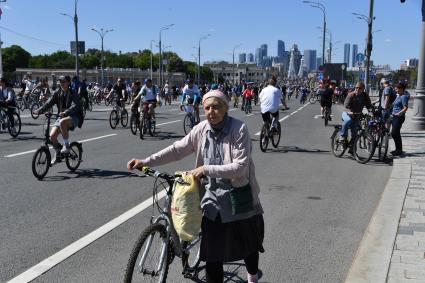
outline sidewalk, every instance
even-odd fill
[[[384,192],[361,242],[355,258],[347,276],[346,283],[358,282],[389,283],[425,283],[425,131],[414,131],[411,123],[412,109],[409,109],[402,131],[403,149],[406,153],[406,157],[394,158],[392,173]],[[389,151],[394,150],[394,144],[391,138]]]

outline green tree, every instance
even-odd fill
[[[18,68],[27,68],[31,57],[31,54],[21,47],[17,45],[13,45],[11,46],[6,48],[2,48],[3,64],[4,73],[5,72],[13,72]]]

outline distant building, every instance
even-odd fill
[[[417,68],[418,66],[419,60],[415,58],[411,59],[409,59],[405,60],[405,63],[408,68]]]
[[[262,44],[260,47],[262,53],[261,54],[262,57],[264,57],[268,56],[268,51],[267,53],[268,49],[268,45],[266,44]]]
[[[284,41],[280,40],[278,40],[277,45],[277,57],[282,58],[284,57],[285,49],[285,45]]]
[[[321,66],[322,64],[322,58],[321,57],[317,57],[316,60],[317,64],[316,62],[317,68],[318,70],[319,66]]]
[[[239,63],[245,63],[246,61],[246,53],[240,53],[239,56]]]
[[[317,54],[316,50],[304,50],[304,54],[303,58],[304,60],[305,70],[306,72],[310,72],[316,70],[317,68]]]
[[[344,46],[344,61],[342,62],[346,63],[347,66],[350,66],[350,43],[345,43]]]
[[[358,53],[358,46],[357,44],[353,44],[352,47],[352,67],[356,67],[357,66],[357,62],[356,57]]]
[[[252,63],[254,62],[254,55],[252,53],[248,53],[247,56],[247,62]]]
[[[260,48],[256,48],[255,53],[255,63],[258,65],[256,66],[261,66],[262,64],[262,52]]]

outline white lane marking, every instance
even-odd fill
[[[55,266],[103,236],[149,207],[152,205],[152,196],[150,198],[146,200],[112,220],[90,233],[71,244],[22,273],[10,280],[9,283],[13,283],[30,282],[43,274]],[[162,199],[165,195],[165,191],[160,191],[157,196],[158,200]]]
[[[176,121],[164,122],[166,123],[157,124],[157,126],[159,126],[169,124],[179,122],[183,120],[174,120]]]
[[[321,118],[323,116],[321,115],[315,115],[314,118],[315,119]],[[333,113],[332,115],[329,116],[334,117]]]
[[[38,149],[33,149],[35,150],[31,150],[23,152],[12,154],[4,156],[5,158],[9,158],[23,155],[31,153],[33,153]],[[108,134],[110,135],[106,135],[97,137],[84,140],[79,141],[83,143],[86,142],[101,139],[117,135],[118,134]],[[49,148],[50,149],[52,149],[51,145]]]
[[[247,115],[245,116],[248,117],[255,115],[252,113]]]
[[[281,122],[287,119],[298,112],[299,111],[308,106],[310,104],[305,104],[305,105],[299,108],[295,111],[280,119],[279,118],[279,122]],[[253,135],[257,136],[260,135],[261,131],[258,132]]]

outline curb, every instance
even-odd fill
[[[411,159],[393,159],[393,168],[388,182],[382,194],[381,198],[361,241],[358,249],[345,281],[347,283],[384,283],[386,282],[398,228],[401,213],[409,184],[412,171]]]

